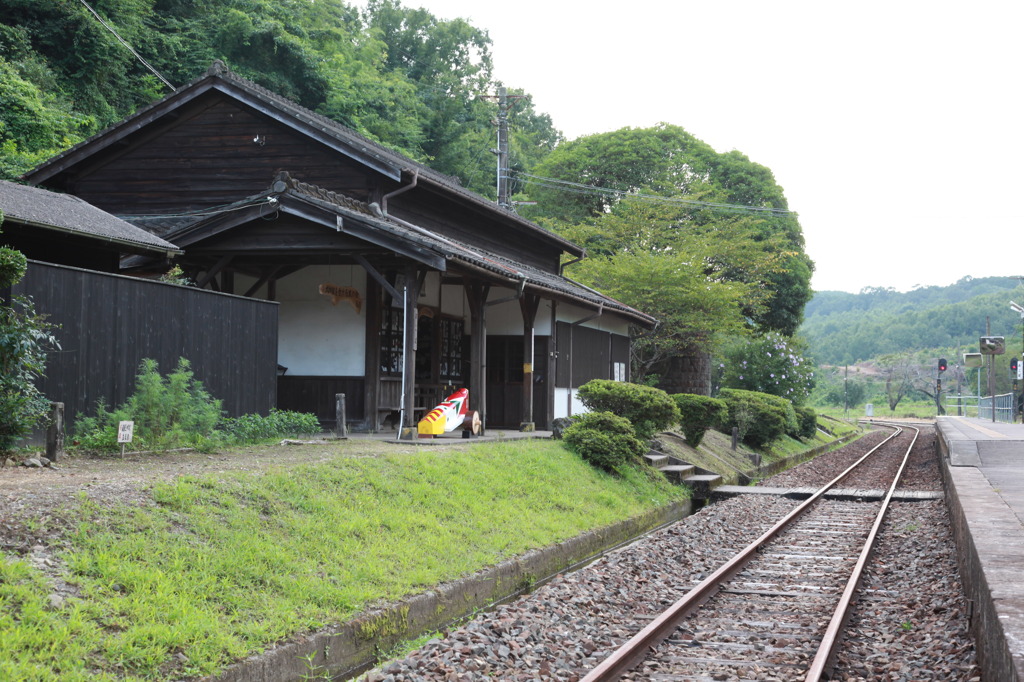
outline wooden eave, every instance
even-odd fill
[[[331,232],[340,233],[380,249],[417,262],[442,272],[448,268],[445,255],[427,246],[416,243],[374,224],[374,219],[335,207],[322,206],[314,200],[286,193],[277,196],[277,205],[272,209],[258,197],[253,199],[253,204],[197,223],[169,236],[180,247],[185,249],[187,255],[191,253],[209,253],[214,252],[203,248],[202,243],[224,234],[244,224],[264,219],[269,210],[276,210],[320,226]],[[317,253],[323,246],[300,245],[278,250],[283,255],[291,254],[299,256]],[[274,250],[254,245],[239,252],[250,253],[257,252],[266,253]]]
[[[504,224],[517,230],[532,238],[538,238],[559,249],[575,257],[585,256],[584,248],[525,219],[499,206],[493,202],[473,192],[427,175],[420,174],[418,182],[425,189],[441,195],[447,199],[456,201],[488,219]]]

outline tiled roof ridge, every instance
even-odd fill
[[[276,177],[272,186],[272,191],[279,192],[288,189],[359,213],[372,216],[376,214],[367,203],[342,193],[327,189],[317,185],[299,180],[286,171],[280,171]]]

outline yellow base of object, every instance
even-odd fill
[[[442,415],[441,418],[432,420],[428,418],[425,418],[419,421],[417,427],[419,435],[441,435],[445,433],[445,420]]]

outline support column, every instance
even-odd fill
[[[535,321],[540,301],[540,296],[527,294],[519,299],[523,320],[523,385],[522,394],[523,410],[520,431],[525,432],[534,432],[536,427],[533,415],[534,399],[534,368],[533,364],[535,352]]]
[[[381,328],[381,286],[371,277],[366,278],[366,311],[364,385],[363,397],[367,430],[375,432],[381,427],[378,411],[380,404],[381,350],[380,332]]]
[[[471,317],[470,328],[471,345],[470,354],[470,409],[478,411],[481,419],[481,436],[486,432],[486,343],[485,304],[490,288],[488,284],[470,282],[465,285],[465,289]]]

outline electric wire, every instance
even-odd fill
[[[165,218],[208,217],[246,209],[257,206],[266,205],[276,205],[277,201],[273,196],[258,200],[239,205],[227,204],[191,211],[172,213],[128,214],[123,214],[116,216],[126,221]]]
[[[177,88],[173,85],[152,66],[126,41],[121,37],[113,27],[109,24],[84,0],[79,0],[82,5],[127,49],[148,69],[165,85],[172,91]]]
[[[581,183],[539,176],[521,171],[510,170],[510,175],[519,176],[520,181],[524,183],[571,193],[620,199],[625,198],[634,198],[665,203],[692,205],[704,208],[765,213],[776,215],[796,215],[795,211],[771,207],[763,207],[747,205],[709,202],[679,197],[670,197],[629,191],[598,187]]]

